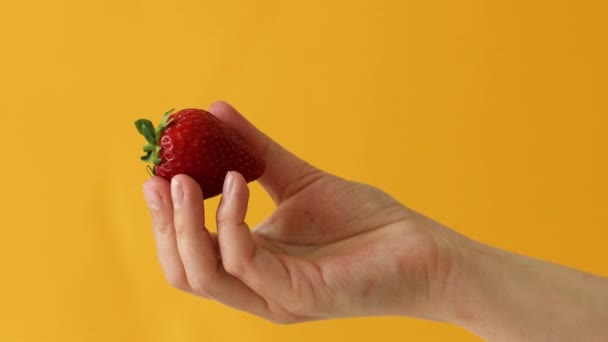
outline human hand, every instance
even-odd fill
[[[159,177],[152,177],[143,185],[151,213],[160,263],[167,279],[174,287],[254,314],[275,322],[286,323],[351,316],[404,315],[443,320],[445,297],[459,266],[458,236],[435,222],[405,207],[385,193],[373,187],[349,181],[324,172],[299,159],[259,131],[227,103],[219,102],[208,110],[234,128],[265,158],[267,169],[259,181],[276,203],[276,211],[251,231],[244,220],[248,205],[249,191],[244,179],[234,171],[226,176],[222,198],[217,213],[217,235],[205,229],[202,194],[198,185],[188,176],[178,174],[170,183]]]

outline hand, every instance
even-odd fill
[[[289,323],[351,316],[402,315],[452,322],[491,341],[544,341],[565,340],[605,341],[608,337],[608,279],[497,249],[469,239],[405,207],[378,189],[342,179],[319,170],[294,156],[260,132],[228,104],[216,102],[209,111],[236,129],[266,160],[267,169],[259,181],[276,203],[276,211],[251,231],[244,221],[249,195],[247,184],[237,172],[229,172],[225,181],[222,199],[216,215],[218,234],[211,233],[205,228],[202,192],[189,176],[178,175],[170,182],[154,176],[143,185],[151,212],[160,263],[168,280],[174,287],[280,323]]]
[[[456,234],[402,205],[385,193],[373,187],[345,180],[317,169],[288,152],[254,127],[228,104],[220,102],[213,105],[209,111],[236,129],[266,160],[267,169],[259,181],[276,203],[276,211],[251,231],[244,220],[248,205],[249,191],[244,179],[236,172],[229,172],[226,178],[222,198],[217,213],[217,236],[205,228],[202,191],[192,179],[184,175],[175,176],[170,183],[159,177],[150,178],[144,186],[152,218],[160,263],[167,279],[174,287],[254,314],[275,322],[286,323],[351,316],[392,315],[405,315],[442,320],[444,298],[459,267],[459,257]]]

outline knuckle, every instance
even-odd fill
[[[199,280],[195,281],[190,281],[190,288],[191,288],[193,292],[202,297],[206,298],[213,299],[217,297],[217,289],[212,285],[207,282]]]
[[[288,312],[296,316],[307,316],[311,314],[311,313],[316,310],[313,309],[314,305],[313,305],[309,302],[305,300],[295,300],[297,301],[293,301],[286,305],[286,308]]]
[[[185,274],[181,273],[171,275],[167,275],[167,280],[170,285],[175,288],[184,291],[188,291],[190,290],[190,286],[186,278]]]
[[[302,318],[321,315],[322,313],[317,304],[313,301],[293,296],[290,296],[280,301],[280,303],[276,303],[269,308],[269,311],[273,313],[272,321],[278,319],[280,320],[279,324],[289,324],[302,321]]]
[[[158,233],[164,235],[171,235],[174,229],[172,222],[162,222],[162,221],[155,224],[155,228]]]
[[[186,234],[186,228],[184,224],[178,223],[179,224],[174,224],[174,227],[176,238],[183,238]]]
[[[231,217],[226,217],[227,214],[220,214],[218,213],[216,217],[216,224],[218,231],[233,231],[237,229],[238,229],[239,223],[234,221]],[[222,211],[226,211],[224,210],[219,210]]]
[[[234,276],[240,276],[244,274],[245,270],[244,263],[239,260],[234,260],[236,259],[232,258],[227,260],[222,259],[224,270],[225,268],[226,272]]]
[[[288,315],[280,314],[282,315],[275,315],[271,317],[268,318],[269,321],[275,324],[282,325],[291,325],[299,322],[299,320],[292,316]]]
[[[230,274],[234,276],[244,276],[246,271],[250,268],[253,261],[256,257],[258,249],[254,247],[247,251],[241,251],[232,255],[228,258],[222,259],[222,263],[225,270]]]

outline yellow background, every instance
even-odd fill
[[[158,266],[148,216],[140,189],[148,174],[139,159],[144,140],[134,130],[133,121],[145,115],[157,122],[167,108],[206,107],[216,99],[230,100],[256,125],[297,154],[328,171],[384,188],[398,199],[469,236],[497,246],[608,276],[608,81],[607,6],[605,1],[219,1],[197,0],[155,1],[1,1],[0,6],[0,143],[0,341],[10,341],[479,341],[472,334],[453,326],[403,318],[381,318],[331,321],[280,327],[220,305],[180,293],[167,285]],[[272,210],[271,202],[256,183],[248,220],[254,225]],[[207,206],[210,219],[217,201],[212,199]]]

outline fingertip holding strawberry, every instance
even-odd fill
[[[149,164],[152,174],[169,180],[177,174],[185,174],[191,177],[200,185],[205,199],[215,197],[221,193],[226,175],[229,171],[238,171],[248,183],[257,180],[263,173],[265,169],[265,161],[234,129],[205,110],[199,109],[184,109],[177,112],[172,111],[166,112],[157,128],[150,120],[141,119],[134,122],[138,132],[144,136],[147,142],[143,148],[144,154],[140,159]]]

